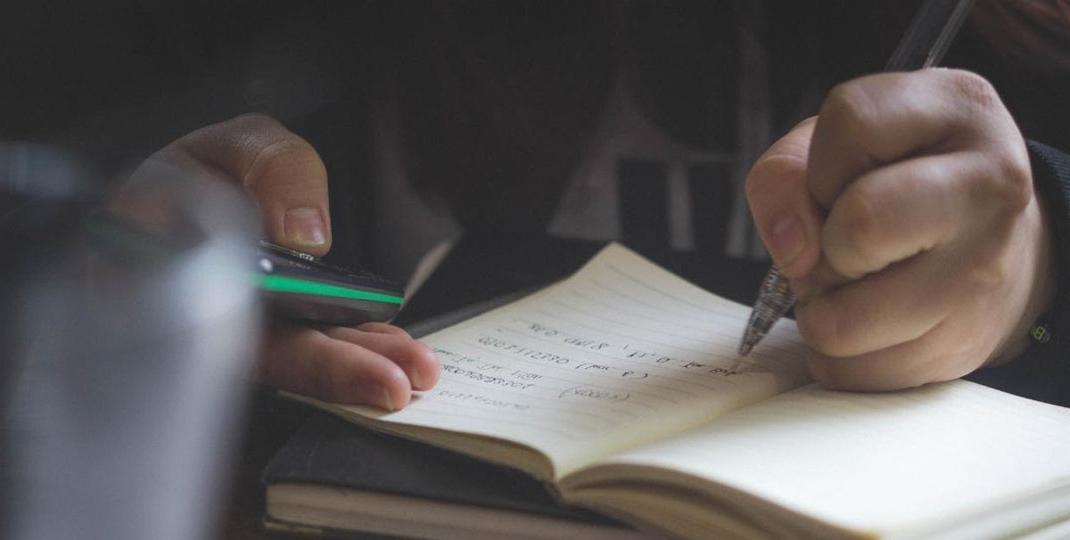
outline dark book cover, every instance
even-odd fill
[[[522,472],[432,446],[369,430],[323,413],[314,413],[273,458],[264,472],[263,480],[266,485],[281,483],[300,483],[336,486],[361,491],[374,492],[529,513],[599,524],[614,524],[610,519],[589,511],[561,505],[546,486]]]

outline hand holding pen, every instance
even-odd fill
[[[1034,193],[1028,155],[1020,132],[992,86],[978,75],[956,70],[927,69],[867,76],[838,86],[828,95],[817,117],[804,121],[761,156],[747,177],[747,198],[760,233],[780,273],[789,280],[798,298],[795,311],[801,333],[813,350],[809,368],[817,381],[832,388],[886,390],[957,378],[985,364],[1008,358],[1027,344],[1030,326],[1048,309],[1054,290],[1053,264],[1042,204]]]
[[[938,65],[973,6],[974,0],[924,0],[885,67],[885,72],[907,71]],[[738,352],[741,357],[746,357],[764,337],[778,320],[791,310],[797,298],[787,276],[774,264],[763,279],[757,298],[740,343]],[[787,224],[780,224],[779,230]]]

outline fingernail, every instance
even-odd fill
[[[284,233],[288,241],[296,247],[318,247],[326,244],[326,225],[322,216],[318,209],[309,207],[304,207],[288,210],[284,215]]]
[[[386,410],[391,412],[396,410],[396,408],[391,397],[389,390],[383,387],[382,391],[383,399],[381,404]]]
[[[420,371],[416,368],[412,368],[410,375],[410,381],[414,389],[423,389],[423,384],[422,377]]]
[[[806,245],[801,222],[796,216],[792,215],[777,221],[769,232],[769,252],[781,267],[790,266],[802,253]]]

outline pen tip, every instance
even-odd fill
[[[741,343],[738,350],[738,356],[746,356],[750,353],[753,348],[754,344],[747,341]]]

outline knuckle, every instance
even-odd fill
[[[779,185],[791,178],[804,178],[806,169],[804,160],[796,156],[779,153],[767,153],[759,158],[754,164],[747,176],[745,183],[745,192],[748,202],[752,203],[759,202],[771,190],[777,189]]]
[[[384,385],[388,387],[400,388],[404,393],[408,394],[412,389],[412,383],[409,378],[409,377],[400,366],[395,365],[386,371],[383,378]]]
[[[288,130],[274,118],[258,113],[250,113],[233,118],[220,125],[222,137],[229,141],[237,155],[236,172],[244,185],[253,190],[264,188],[256,185],[277,171],[286,171],[288,176],[303,178],[310,174],[325,179],[326,171],[316,150],[304,139]]]
[[[876,254],[883,231],[881,208],[875,197],[860,185],[855,185],[841,196],[834,208],[836,219],[833,224],[834,228],[826,231],[822,235],[823,248],[833,269],[850,276],[857,273],[856,269],[863,268],[872,269],[877,260]]]
[[[984,110],[989,110],[1002,107],[998,94],[992,84],[983,77],[970,71],[954,69],[939,70],[947,83],[962,102]]]
[[[299,359],[300,367],[293,372],[293,385],[301,389],[300,392],[322,400],[342,402],[351,399],[352,389],[357,387],[358,375],[350,363],[341,360],[346,356],[345,348],[339,346],[335,340],[326,334],[317,334],[314,340],[307,344],[303,353],[303,358]]]
[[[1032,200],[1034,195],[1030,165],[1025,150],[1014,147],[992,154],[996,162],[992,169],[994,173],[988,176],[987,189],[997,207],[1007,213],[1014,214],[1024,210]]]
[[[317,351],[317,361],[311,362],[307,369],[301,374],[306,380],[304,385],[310,389],[311,395],[320,399],[332,401],[337,401],[342,397],[339,391],[341,374],[335,373],[329,353],[325,347]]]
[[[983,213],[989,219],[988,226],[1004,227],[1018,218],[1030,205],[1034,200],[1035,196],[1031,169],[1026,151],[1014,145],[978,154],[979,159],[975,174],[964,183],[963,193],[974,207]]]
[[[311,145],[296,136],[285,137],[255,148],[251,159],[241,180],[246,189],[260,198],[274,199],[307,193],[311,187],[318,191],[321,185],[325,190],[326,170],[318,155]]]
[[[864,310],[843,301],[835,300],[833,296],[820,296],[798,307],[796,312],[800,334],[815,352],[831,359],[843,358],[855,355],[865,348],[867,337],[872,328]]]
[[[862,186],[855,185],[856,189],[850,189],[841,197],[843,206],[843,224],[848,240],[852,247],[861,248],[869,242],[875,239],[879,233],[881,228],[880,206],[872,195]]]
[[[798,310],[797,326],[800,333],[812,349],[818,353],[832,357],[837,356],[840,351],[841,340],[840,335],[840,324],[836,316],[825,316],[826,314],[815,309],[811,305]]]
[[[410,362],[420,358],[428,353],[428,348],[421,343],[414,340],[408,339],[397,346],[396,350],[397,358],[395,360],[403,359]]]
[[[865,85],[856,80],[838,84],[830,90],[822,107],[819,122],[832,125],[834,130],[849,134],[853,136],[864,136],[869,130],[865,128],[870,124],[869,118],[874,107],[873,99]]]
[[[1015,265],[1010,262],[1009,258],[1000,257],[997,249],[979,249],[975,254],[971,264],[966,265],[965,272],[965,282],[971,293],[985,295],[995,290],[1001,290],[1015,273]]]
[[[254,176],[261,171],[284,165],[303,164],[318,161],[319,157],[310,144],[296,136],[289,136],[272,140],[256,147],[246,176]]]

